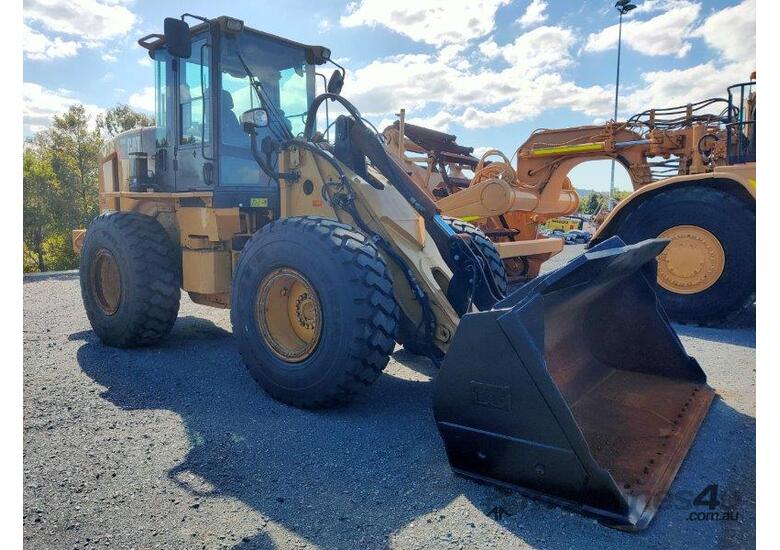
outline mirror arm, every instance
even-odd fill
[[[326,126],[326,132],[325,137],[326,141],[329,141],[329,134],[330,128],[329,115],[328,104],[329,103],[325,102]],[[327,92],[328,81],[325,75],[318,72],[314,75],[319,76],[323,79],[324,88],[324,92]]]
[[[181,20],[184,21],[186,17],[189,17],[194,19],[199,20],[205,23],[209,23],[209,19],[205,17],[189,13],[185,13],[181,15]]]

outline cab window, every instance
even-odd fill
[[[294,136],[298,135],[304,131],[308,107],[307,80],[305,73],[305,65],[300,65],[295,67],[282,70],[279,74],[279,104],[282,111]]]
[[[168,122],[167,101],[168,97],[167,74],[168,64],[170,60],[170,56],[165,49],[156,50],[154,55],[155,77],[155,115],[156,137],[156,145],[158,148],[168,146]]]
[[[179,104],[180,114],[180,144],[210,142],[209,114],[209,85],[210,81],[208,61],[209,51],[204,38],[192,42],[192,54],[190,58],[181,60],[180,68],[179,85],[180,91]]]

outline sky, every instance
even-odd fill
[[[24,58],[24,136],[49,126],[52,117],[75,103],[83,104],[93,116],[118,103],[126,103],[139,110],[152,112],[153,71],[149,57],[135,41],[145,34],[162,32],[162,18],[188,12],[209,17],[228,15],[243,19],[248,26],[305,43],[325,45],[348,71],[342,94],[380,129],[393,121],[400,108],[406,108],[407,120],[458,135],[458,142],[481,151],[495,146],[511,156],[533,130],[604,122],[613,116],[617,54],[618,16],[612,0],[360,0],[347,2],[332,0],[231,0],[220,13],[214,1],[120,0],[25,0],[23,30]],[[727,85],[747,80],[755,65],[755,0],[641,0],[623,20],[619,120],[652,107],[673,106],[711,97],[724,97]],[[610,162],[596,161],[580,165],[569,174],[576,187],[606,191],[609,187]],[[615,182],[618,189],[631,189],[626,172],[618,165]]]

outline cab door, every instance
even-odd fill
[[[211,65],[210,60],[213,49],[208,40],[208,35],[202,35],[192,40],[192,55],[188,58],[178,60],[176,73],[177,141],[174,153],[175,179],[175,188],[177,192],[186,191],[207,190],[212,188],[214,184],[213,130],[211,100]]]
[[[155,143],[154,165],[155,179],[159,191],[169,192],[175,190],[175,173],[173,159],[173,155],[176,145],[175,115],[176,109],[173,97],[174,91],[174,73],[173,68],[176,61],[170,55],[165,48],[157,48],[153,53],[155,72]]]

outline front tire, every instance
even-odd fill
[[[487,262],[487,266],[492,275],[497,286],[502,294],[506,294],[508,285],[505,267],[498,251],[495,245],[486,235],[483,231],[474,225],[457,218],[446,216],[442,216],[443,220],[458,234],[464,234],[471,237],[471,241]]]
[[[446,216],[441,217],[457,234],[464,234],[471,237],[471,243],[475,246],[487,263],[487,267],[501,293],[506,296],[508,286],[506,270],[503,262],[495,245],[486,235],[483,231],[474,225],[457,218]],[[402,322],[401,334],[399,340],[405,350],[413,354],[426,356],[432,353],[437,360],[443,359],[444,355],[439,349],[426,343],[416,331],[417,327],[409,320],[405,318]]]
[[[80,285],[85,311],[95,333],[106,345],[122,348],[151,345],[168,335],[176,320],[180,302],[180,254],[160,223],[154,218],[136,213],[108,211],[98,216],[87,231],[80,259]]]
[[[657,294],[670,318],[679,322],[706,325],[722,323],[740,312],[755,299],[755,209],[731,193],[712,188],[692,186],[666,190],[641,202],[617,226],[615,233],[628,244],[651,238],[671,238],[671,243],[659,258]]]
[[[242,251],[233,280],[231,304],[231,322],[240,353],[252,376],[269,395],[282,402],[301,408],[323,408],[347,402],[377,379],[387,364],[397,336],[399,314],[386,264],[375,246],[367,237],[350,226],[330,219],[308,216],[287,218],[268,224],[251,238]]]

